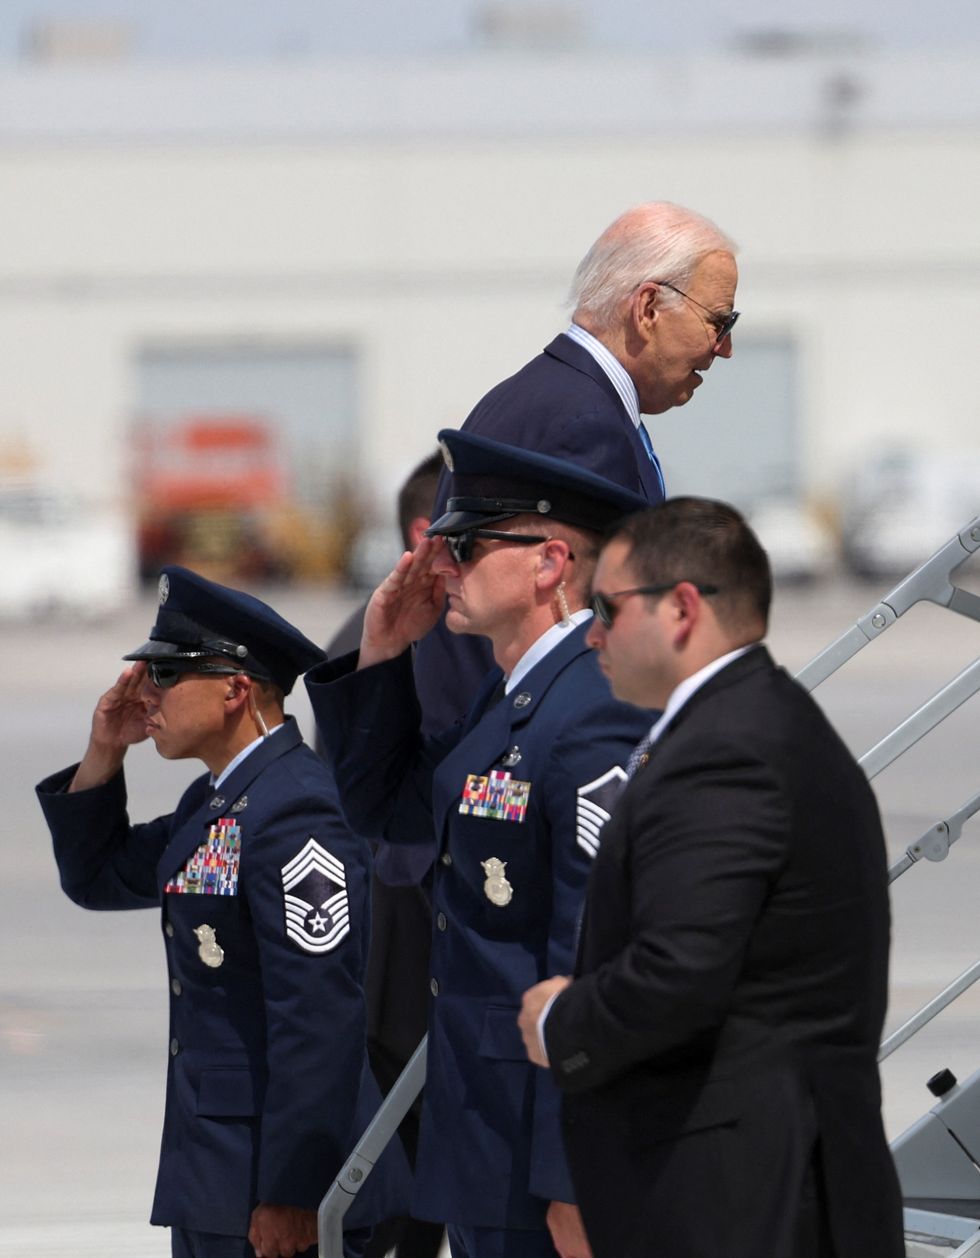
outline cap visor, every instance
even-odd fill
[[[425,536],[442,536],[459,534],[469,529],[488,527],[496,523],[514,518],[516,513],[512,511],[508,512],[483,513],[468,511],[453,511],[445,513],[425,530]]]
[[[170,642],[150,640],[132,652],[121,657],[127,661],[149,660],[163,658],[181,658],[190,655],[200,655],[201,651],[189,651],[186,646]]]

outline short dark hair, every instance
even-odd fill
[[[412,520],[420,516],[430,519],[435,499],[437,485],[444,463],[441,450],[437,450],[423,460],[409,475],[399,491],[397,502],[398,522],[405,548],[410,549],[411,543],[408,531]]]
[[[677,580],[718,587],[718,593],[710,599],[720,622],[728,629],[737,630],[760,624],[765,631],[773,589],[768,557],[758,538],[738,511],[726,502],[698,497],[678,497],[625,518],[609,531],[606,541],[623,540],[629,545],[628,565],[639,583],[652,585]]]

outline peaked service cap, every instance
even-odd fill
[[[122,658],[131,660],[183,659],[222,655],[241,667],[242,672],[271,681],[289,694],[298,676],[327,658],[323,651],[269,606],[249,594],[217,584],[188,569],[173,565],[162,568],[159,583],[159,611],[147,642]]]
[[[460,430],[441,430],[439,440],[451,479],[446,512],[426,529],[426,535],[452,535],[524,514],[560,521],[600,533],[619,518],[649,506],[647,499],[577,464],[545,454],[505,444]]]

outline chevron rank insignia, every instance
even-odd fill
[[[624,769],[618,765],[613,765],[606,773],[597,779],[577,789],[576,810],[576,838],[579,846],[594,858],[599,848],[601,829],[609,818],[613,807],[627,779]]]
[[[344,865],[310,837],[298,855],[282,868],[286,934],[304,950],[317,955],[334,950],[349,932],[349,909]]]

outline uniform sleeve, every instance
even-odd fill
[[[77,764],[42,781],[35,790],[52,837],[54,854],[63,890],[73,902],[88,909],[111,910],[153,907],[159,904],[155,868],[171,833],[171,817],[166,816],[149,823],[131,825],[128,818],[126,784],[122,770],[103,786],[69,794],[67,789],[77,768]]]
[[[541,978],[572,973],[587,882],[601,838],[601,830],[625,781],[624,767],[635,744],[649,727],[650,715],[612,703],[608,703],[589,714],[553,746],[542,786],[550,825],[553,892],[547,946],[547,966]],[[535,1100],[530,1187],[533,1194],[548,1200],[575,1201],[565,1158],[560,1128],[560,1093],[548,1071],[534,1071]]]
[[[265,1009],[267,1084],[261,1117],[258,1162],[258,1198],[263,1201],[315,1209],[322,1195],[325,1179],[339,1168],[352,1146],[354,1120],[365,1060],[365,1010],[362,986],[368,919],[368,856],[365,844],[349,833],[326,773],[322,792],[286,783],[277,793],[281,802],[243,852],[239,894],[245,894],[252,919]]]
[[[629,840],[626,856],[631,892],[629,943],[620,953],[561,993],[548,1014],[545,1036],[554,1076],[565,1091],[583,1091],[602,1085],[638,1063],[691,1048],[709,1039],[725,1019],[755,922],[786,857],[789,811],[785,794],[770,767],[754,759],[750,750],[701,740],[697,758],[658,773],[653,790],[643,790],[642,779],[623,801]],[[600,915],[604,908],[598,900],[588,911]],[[566,1072],[561,1065],[565,1060],[575,1064]]]
[[[355,657],[349,656],[335,665],[325,664],[307,674],[306,683],[321,739],[334,772],[346,816],[357,833],[416,844],[422,836],[432,836],[431,787],[434,769],[456,740],[456,734],[423,741],[420,731],[420,710],[415,691],[411,655],[407,651],[397,659],[354,672]]]

